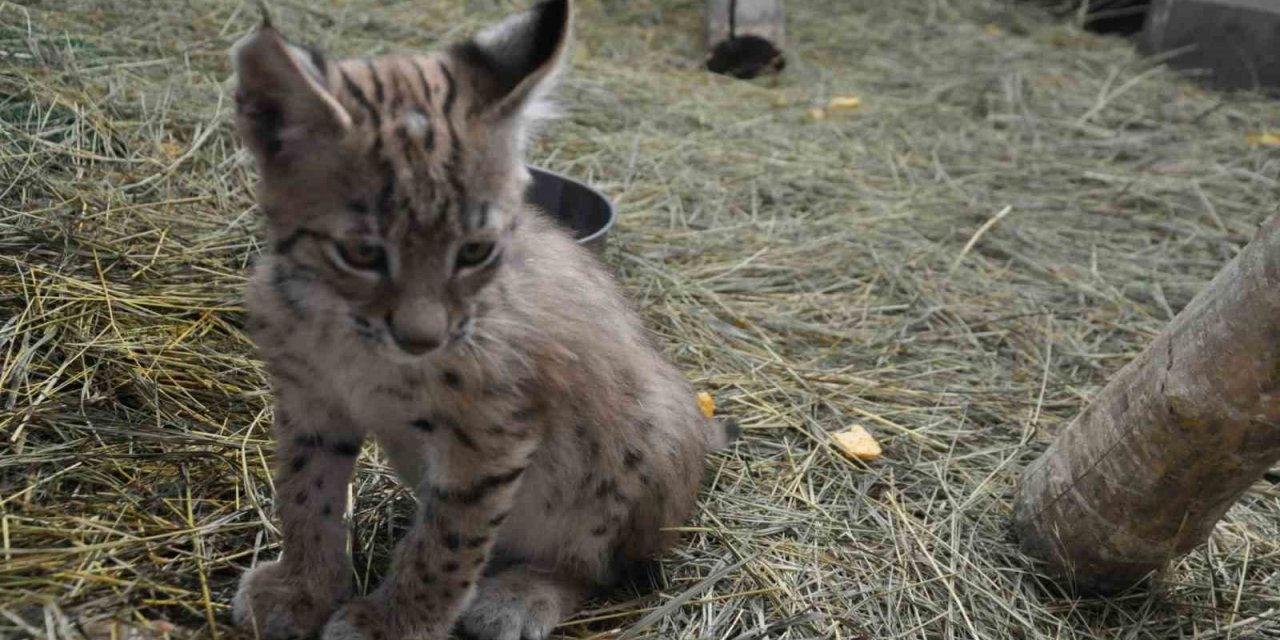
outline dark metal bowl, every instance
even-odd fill
[[[603,253],[606,236],[616,219],[616,213],[612,204],[604,195],[581,182],[556,173],[532,167],[528,167],[534,179],[527,195],[527,201],[537,206],[562,224],[572,232],[578,243],[592,250],[598,254]]]

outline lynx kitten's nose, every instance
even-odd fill
[[[389,313],[386,319],[389,330],[397,345],[405,352],[414,355],[421,355],[437,349],[442,343],[448,328],[447,310],[441,305],[433,304],[425,300],[414,300],[403,303],[396,309]]]

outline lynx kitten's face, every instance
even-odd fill
[[[262,176],[259,192],[282,281],[301,277],[320,281],[325,299],[309,306],[393,358],[426,355],[466,339],[482,295],[502,268],[504,255],[521,221],[522,194],[530,178],[521,161],[524,131],[566,41],[554,26],[565,23],[564,16],[546,11],[515,17],[466,43],[432,55],[334,61],[288,43],[271,29],[239,51],[241,85],[237,98],[242,133],[257,157]],[[505,41],[509,34],[529,29],[551,37]],[[518,20],[544,20],[548,25],[519,25]]]

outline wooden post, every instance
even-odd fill
[[[1280,217],[1271,217],[1252,240],[1133,362],[1121,369],[1088,406],[1025,471],[1014,507],[1014,528],[1026,553],[1047,562],[1052,571],[1082,592],[1103,593],[1126,589],[1204,541],[1226,510],[1280,458]]]
[[[786,66],[782,52],[785,45],[785,23],[781,0],[708,0],[706,11],[707,43],[708,51],[706,66],[710,71],[745,79],[780,71]]]

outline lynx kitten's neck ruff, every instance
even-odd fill
[[[250,331],[270,372],[276,393],[276,502],[283,532],[283,556],[246,572],[234,601],[235,622],[269,639],[322,633],[325,639],[445,639],[454,627],[466,637],[497,640],[543,639],[594,587],[608,583],[625,565],[660,552],[693,508],[707,451],[725,438],[725,430],[701,416],[687,382],[649,343],[640,324],[601,265],[559,229],[521,204],[529,178],[523,160],[525,133],[566,53],[572,19],[568,0],[551,0],[435,54],[335,61],[289,43],[268,23],[235,46],[238,127],[260,170],[259,200],[267,221],[270,250],[257,264],[247,297]],[[365,437],[372,436],[419,501],[418,512],[380,586],[365,598],[352,598],[344,521],[348,483]]]

